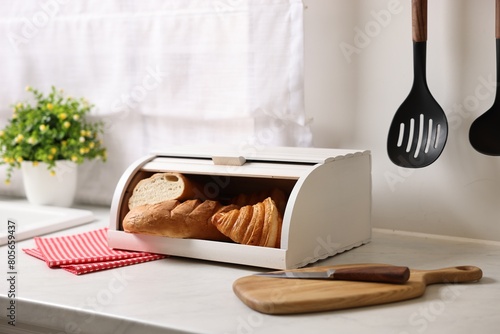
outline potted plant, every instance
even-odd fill
[[[99,159],[106,160],[106,150],[99,137],[103,132],[104,123],[100,122],[90,122],[87,117],[93,106],[88,103],[84,98],[65,97],[62,90],[58,90],[53,86],[48,94],[44,94],[28,86],[26,90],[34,95],[34,103],[26,102],[20,102],[13,106],[13,114],[4,129],[0,131],[0,164],[7,164],[6,183],[10,183],[12,173],[15,168],[21,168],[23,173],[23,180],[27,197],[29,201],[36,204],[68,206],[72,204],[76,186],[76,166],[82,163],[87,159]],[[65,193],[57,195],[56,189],[59,184]],[[64,181],[68,176],[71,181]]]

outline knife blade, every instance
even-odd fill
[[[408,267],[400,266],[377,266],[360,267],[355,267],[357,266],[335,269],[332,268],[321,271],[306,271],[302,270],[296,271],[278,271],[254,274],[255,276],[259,276],[275,278],[296,279],[309,279],[332,280],[359,281],[401,284],[406,282],[410,276],[410,271]]]

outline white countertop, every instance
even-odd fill
[[[320,262],[316,265],[356,263],[386,263],[418,269],[432,269],[462,265],[474,265],[483,269],[483,278],[478,283],[462,284],[440,284],[429,286],[424,296],[417,299],[390,304],[346,310],[290,316],[274,316],[258,313],[245,306],[233,293],[232,284],[237,278],[261,271],[257,268],[180,258],[171,258],[78,276],[62,270],[48,268],[45,263],[24,253],[20,249],[35,247],[33,239],[18,242],[17,264],[18,270],[16,328],[6,324],[7,291],[6,278],[1,279],[0,297],[2,313],[0,333],[138,333],[148,334],[163,333],[306,333],[311,331],[329,333],[392,333],[401,334],[424,333],[497,333],[500,326],[500,244],[466,240],[435,238],[430,236],[412,235],[376,230],[371,243]],[[109,209],[91,208],[99,219],[94,222],[50,235],[67,235],[108,226]],[[5,245],[0,249],[5,278],[7,274],[7,249]],[[455,296],[452,300],[443,297],[451,293]]]

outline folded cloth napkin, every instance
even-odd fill
[[[116,250],[109,247],[107,243],[107,228],[96,230],[75,235],[56,237],[34,237],[37,248],[31,249],[22,249],[25,253],[45,261],[50,268],[61,268],[74,274],[79,275],[91,272],[119,267],[165,258],[165,255],[156,254],[145,252],[140,252]]]

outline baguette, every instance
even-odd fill
[[[156,173],[150,177],[142,180],[136,185],[128,202],[129,210],[139,206],[147,204],[154,204],[162,202],[166,200],[177,200],[181,201],[196,198],[197,192],[197,188],[190,180],[180,173]]]
[[[211,217],[216,214],[235,209],[236,205],[223,206],[218,202],[209,200],[203,201],[196,199],[181,202],[177,200],[168,200],[153,204],[148,204],[136,207],[130,210],[124,218],[122,224],[124,232],[155,235],[176,238],[191,238],[220,241],[229,241],[230,239],[218,230],[211,222]]]

